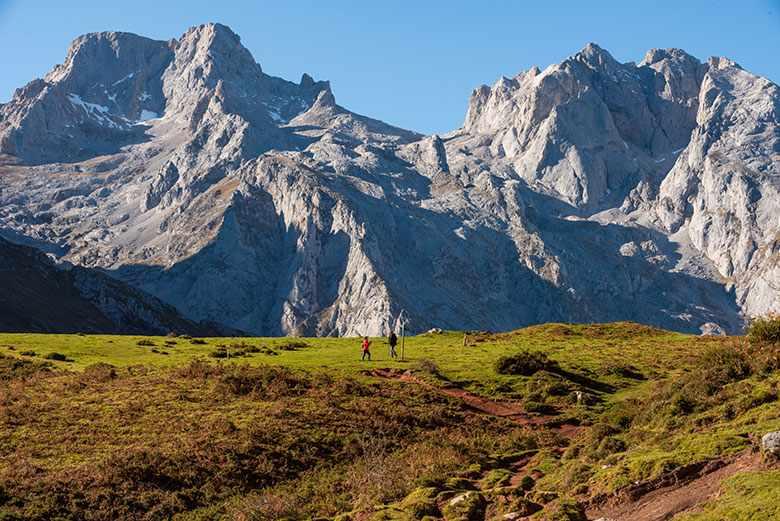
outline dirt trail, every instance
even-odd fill
[[[613,521],[663,521],[671,519],[677,514],[694,509],[697,506],[714,497],[719,493],[723,480],[737,473],[762,468],[760,453],[745,452],[731,461],[718,461],[703,467],[696,478],[683,483],[661,486],[634,499],[603,507],[588,510],[588,519],[603,519]]]
[[[730,460],[717,460],[681,468],[657,480],[632,486],[620,496],[606,503],[588,510],[588,519],[602,519],[606,521],[666,521],[683,512],[690,511],[718,494],[724,479],[738,473],[763,468],[760,454],[748,451]],[[519,403],[497,401],[476,395],[463,389],[433,385],[407,371],[388,368],[377,368],[364,373],[371,376],[398,380],[422,386],[460,400],[471,410],[493,416],[506,418],[520,425],[547,427],[566,437],[572,438],[581,430],[580,426],[556,422],[552,416],[528,414]],[[518,484],[531,457],[522,458],[512,464],[513,472],[512,485]]]
[[[387,368],[379,368],[365,372],[369,375],[384,378],[394,379],[416,384],[435,390],[443,394],[461,400],[469,409],[492,416],[506,418],[518,424],[528,426],[543,426],[554,430],[567,437],[572,437],[580,430],[579,426],[568,423],[557,423],[553,417],[548,415],[534,415],[527,413],[519,403],[498,401],[479,396],[460,388],[437,386],[415,376],[411,372]]]

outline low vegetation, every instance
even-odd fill
[[[0,335],[0,519],[93,519],[260,520],[335,519],[339,521],[437,519],[498,520],[507,515],[579,521],[612,499],[651,489],[678,470],[755,450],[761,434],[780,429],[778,348],[770,336],[737,338],[691,337],[628,323],[597,325],[543,325],[502,334],[476,333],[465,346],[460,332],[406,338],[405,361],[389,360],[381,339],[374,339],[373,362],[361,362],[358,339],[193,339],[172,336],[155,338],[87,335]],[[780,514],[774,487],[760,487],[777,480],[778,469],[769,462],[725,481],[722,495],[680,519],[770,519]],[[518,403],[525,417],[476,412],[463,393],[497,404]]]
[[[509,375],[513,375],[530,376],[540,371],[555,368],[556,364],[550,361],[545,354],[541,352],[522,351],[517,353],[500,357],[495,363],[495,369],[498,374]]]
[[[763,345],[770,344],[776,346],[780,345],[780,315],[770,315],[768,316],[755,318],[750,324],[747,331],[747,337],[751,344],[756,345]]]

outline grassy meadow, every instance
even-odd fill
[[[389,359],[385,339],[372,339],[372,361],[362,362],[359,338],[211,338],[80,335],[0,334],[0,519],[258,519],[336,519],[340,521],[436,519],[581,519],[641,484],[652,486],[677,469],[709,461],[733,458],[754,450],[762,433],[780,429],[778,350],[738,337],[695,337],[628,323],[595,325],[549,324],[498,334],[453,332],[406,337],[404,361]],[[717,499],[703,498],[697,510],[680,513],[679,519],[773,519],[780,515],[778,492],[761,486],[780,479],[778,468],[769,464],[729,478]],[[522,407],[526,418],[546,420],[531,424],[474,410],[445,389],[454,389],[498,403]],[[390,369],[407,380],[373,376],[373,369]]]

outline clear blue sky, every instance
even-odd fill
[[[14,89],[45,73],[55,64],[63,61],[69,41],[81,33],[108,30],[128,31],[163,40],[180,36],[188,27],[213,20],[231,26],[266,72],[296,81],[306,71],[317,79],[330,79],[338,102],[354,111],[422,132],[446,132],[462,124],[470,91],[482,83],[492,84],[501,74],[510,76],[535,64],[542,67],[566,58],[592,40],[608,50],[620,61],[639,61],[651,47],[680,47],[703,60],[712,55],[728,56],[748,69],[780,83],[780,0],[641,1],[491,1],[487,0],[409,1],[234,1],[104,0],[0,0],[0,102],[8,101]]]

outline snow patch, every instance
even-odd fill
[[[138,120],[139,121],[148,121],[153,119],[157,119],[161,116],[158,113],[144,109],[143,109]]]
[[[133,73],[131,73],[119,80],[113,83],[112,86],[115,86],[129,79],[131,79],[134,77],[135,73],[134,71]]]
[[[71,93],[66,96],[74,107],[80,107],[86,112],[87,116],[97,120],[101,125],[108,126],[112,128],[123,128],[110,117],[110,114],[108,107],[101,105],[84,101],[79,95]]]
[[[283,117],[277,111],[269,109],[268,113],[273,120],[278,123],[280,122],[284,122],[285,121]]]

